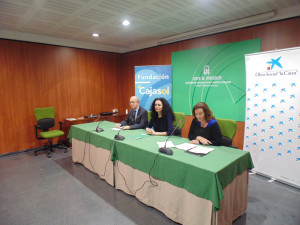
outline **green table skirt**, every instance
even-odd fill
[[[211,201],[216,212],[221,208],[220,202],[224,197],[223,190],[227,185],[233,181],[236,176],[248,169],[252,169],[253,165],[250,153],[246,151],[220,146],[208,146],[215,149],[212,152],[202,157],[187,153],[181,149],[172,148],[173,152],[171,156],[160,153],[157,157],[158,151],[158,147],[157,142],[161,142],[166,141],[167,136],[156,136],[146,135],[145,130],[121,130],[119,134],[125,137],[125,140],[121,141],[114,140],[114,136],[119,132],[112,129],[116,123],[105,121],[100,123],[91,123],[76,125],[72,126],[68,136],[70,140],[73,138],[111,151],[111,161],[118,160],[132,167],[148,174],[151,169],[151,176],[166,181],[171,184],[184,189],[197,196]],[[172,136],[169,140],[176,145],[190,141],[184,138]],[[98,125],[105,130],[99,134],[95,130]]]

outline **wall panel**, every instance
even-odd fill
[[[22,150],[40,146],[42,143],[35,139],[35,128],[33,126],[36,122],[33,112],[33,108],[53,106],[56,112],[56,121],[61,121],[65,118],[72,117],[79,117],[93,113],[98,114],[103,111],[110,111],[114,108],[118,108],[119,103],[125,101],[123,95],[111,94],[113,90],[119,90],[121,85],[118,79],[120,68],[120,54],[86,50],[55,46],[23,42],[4,40],[0,40],[0,59],[1,113],[0,123],[2,130],[0,136],[0,154]],[[57,123],[55,128],[60,129]]]

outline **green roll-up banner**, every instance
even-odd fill
[[[206,102],[212,110],[215,116],[219,118],[233,119],[239,121],[245,121],[245,106],[246,86],[245,63],[245,54],[260,52],[260,39],[254,39],[245,41],[231,43],[208,47],[176,52],[172,52],[173,78],[173,109],[177,112],[183,112],[187,115],[192,115],[192,109],[195,104],[199,102]]]

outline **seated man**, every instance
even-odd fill
[[[139,98],[136,96],[132,96],[130,99],[130,105],[131,109],[128,114],[128,117],[123,121],[115,125],[116,128],[123,127],[121,128],[125,130],[134,129],[144,129],[146,126],[148,122],[148,118],[147,111],[143,108],[139,106],[140,102]]]

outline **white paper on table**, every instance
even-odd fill
[[[181,143],[183,144],[176,145],[176,148],[183,150],[186,150],[184,151],[197,147],[197,145],[188,143]]]
[[[194,148],[190,150],[189,151],[189,152],[199,154],[206,154],[214,150],[214,148],[209,148],[201,146],[198,146]]]
[[[74,118],[66,118],[66,120],[70,121],[74,121],[78,119]]]
[[[118,131],[122,129],[123,128],[110,128],[113,130],[118,130]]]
[[[168,148],[177,147],[171,142],[173,141],[167,141],[167,145],[166,143],[165,145],[166,142],[157,142],[157,143],[159,147],[159,148],[164,147],[165,147],[166,144],[167,149]]]

